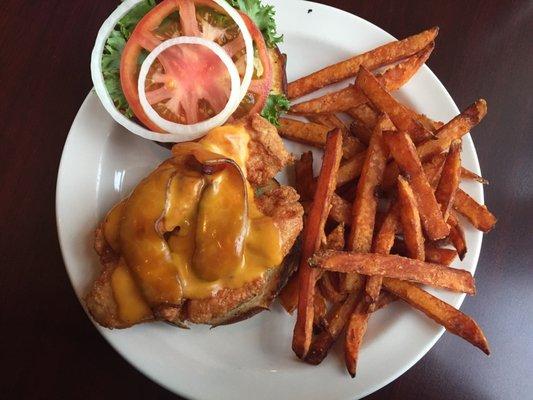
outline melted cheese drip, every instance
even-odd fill
[[[117,255],[120,251],[119,233],[120,225],[120,221],[122,217],[126,200],[122,200],[113,207],[108,213],[104,221],[103,228],[104,236],[106,241],[113,250]]]
[[[126,202],[121,220],[119,232],[120,251],[142,292],[143,296],[152,307],[157,307],[161,305],[179,305],[182,300],[182,291],[169,249],[164,237],[160,219],[166,207],[168,186],[169,181],[175,177],[177,173],[176,168],[170,163],[164,163],[153,172],[136,187]]]
[[[130,198],[121,202],[110,211],[104,222],[104,237],[116,253],[128,253],[124,263],[115,269],[112,278],[112,286],[121,318],[130,324],[146,319],[146,309],[160,303],[177,304],[179,298],[198,299],[211,297],[221,288],[240,288],[246,283],[262,277],[267,270],[279,266],[282,261],[280,232],[270,217],[263,215],[255,205],[254,191],[246,180],[247,210],[243,215],[242,191],[242,179],[236,179],[235,169],[228,168],[217,171],[207,177],[184,162],[185,156],[195,154],[197,160],[225,157],[233,160],[246,175],[249,135],[242,124],[215,128],[198,143],[186,143],[177,145],[173,148],[174,158],[166,161],[137,187]],[[237,220],[247,213],[241,225]],[[199,220],[204,228],[199,230]]]
[[[244,244],[248,231],[248,210],[245,185],[241,174],[236,167],[227,168],[212,175],[208,178],[209,182],[203,192],[198,208],[195,237],[195,251],[192,258],[192,266],[197,276],[206,281],[212,281],[229,276],[244,266]]]
[[[140,321],[151,319],[152,313],[141,294],[128,268],[125,263],[123,258],[121,258],[111,277],[111,285],[118,310],[118,315],[121,320],[129,324],[134,324]]]

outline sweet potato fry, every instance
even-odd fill
[[[301,201],[310,201],[313,199],[315,184],[313,178],[313,153],[309,151],[302,154],[299,160],[295,160],[295,188],[299,195]]]
[[[343,140],[347,131],[347,128],[343,121],[334,114],[317,114],[308,116],[308,119],[312,122],[324,125],[332,129],[338,128],[342,131],[343,135]]]
[[[297,320],[295,325],[292,346],[294,351],[300,358],[304,358],[308,351],[311,343],[314,311],[314,305],[313,301],[317,276],[317,272],[308,265],[307,259],[320,247],[327,218],[329,211],[331,196],[336,186],[336,179],[342,153],[342,133],[338,128],[328,134],[323,161],[312,205],[304,229],[301,261],[298,272],[298,293]]]
[[[425,260],[425,255],[424,238],[421,225],[420,218],[414,194],[408,182],[402,176],[398,176],[398,201],[400,205],[400,219],[403,229],[403,234],[408,257],[419,260]]]
[[[454,200],[456,191],[459,185],[461,172],[461,140],[455,140],[451,143],[449,151],[443,166],[439,183],[435,191],[435,196],[437,201],[441,207],[441,211],[445,220],[447,220]]]
[[[296,308],[298,301],[298,274],[294,273],[290,278],[288,282],[281,291],[279,295],[280,302],[286,311],[291,315]],[[327,236],[324,248],[335,250],[342,250],[344,247],[344,224],[340,224]],[[320,279],[320,283],[324,280],[332,280],[328,277],[335,273],[326,271]],[[315,310],[314,314],[315,316],[324,314],[326,310]],[[328,300],[331,293],[323,290],[322,292]],[[315,305],[323,300],[316,298],[317,296],[315,292]],[[332,290],[336,291],[336,289],[332,286]],[[341,295],[341,300],[345,297]],[[330,289],[329,286],[326,290]]]
[[[435,197],[434,192],[429,183],[424,172],[415,147],[410,137],[405,132],[395,132],[397,133],[384,132],[383,136],[385,141],[389,147],[391,154],[402,171],[410,177],[410,184],[415,195],[417,205],[420,213],[422,224],[428,236],[432,240],[439,240],[449,235],[449,228],[443,217]]]
[[[436,139],[428,141],[418,146],[417,153],[422,161],[427,161],[433,156],[447,150],[454,139],[459,139],[467,133],[483,119],[487,111],[487,105],[484,99],[480,99],[468,107],[460,114],[444,125],[435,133]]]
[[[292,105],[289,113],[302,115],[327,114],[341,112],[356,106],[367,102],[368,100],[364,94],[357,88],[350,84],[350,85],[337,91],[331,92],[319,97],[303,102]]]
[[[325,317],[327,312],[326,299],[322,294],[320,290],[315,290],[313,301],[313,309],[314,313],[313,320],[313,325],[317,327],[322,327],[325,323]]]
[[[369,314],[376,309],[381,288],[382,276],[369,276],[366,281],[364,292],[365,295],[352,314],[348,324],[345,342],[345,361],[348,371],[353,378],[355,376],[358,356],[360,347],[366,330]],[[373,250],[387,255],[394,242],[394,239],[398,224],[398,210],[397,203],[392,203],[376,237]],[[381,306],[386,305],[383,302]]]
[[[373,130],[377,123],[379,115],[375,110],[366,103],[346,111],[350,114],[354,119],[350,125],[350,132],[362,142],[363,144],[368,145]],[[397,130],[388,117],[382,123],[382,129],[385,130]]]
[[[386,167],[384,174],[382,183],[381,188],[384,192],[389,193],[395,189],[397,184],[397,179],[400,173],[398,165],[394,162],[389,162]]]
[[[367,104],[363,104],[359,106],[346,111],[349,115],[366,125],[370,129],[374,127],[376,123],[377,119],[377,113]],[[423,114],[418,113],[414,111],[405,105],[404,106],[414,119],[427,129],[434,132],[440,128],[445,124],[439,121],[435,121]],[[384,129],[389,130],[394,129],[391,121],[391,126],[384,126]]]
[[[280,126],[278,130],[279,134],[283,137],[290,140],[310,145],[319,148],[323,148],[326,142],[327,133],[332,129],[320,124],[312,123],[308,123],[288,118],[279,118]]]
[[[426,176],[430,185],[434,189],[436,189],[440,179],[443,166],[446,159],[446,153],[442,153],[435,156],[429,161],[423,164],[423,169]]]
[[[298,298],[298,274],[294,273],[289,279],[287,283],[280,292],[278,296],[280,302],[283,307],[289,314],[293,313],[297,306]]]
[[[464,180],[473,180],[485,185],[489,185],[489,181],[481,176],[463,167],[461,167],[461,179]]]
[[[288,84],[288,98],[293,99],[302,96],[330,84],[335,83],[355,75],[363,64],[367,69],[372,70],[397,62],[419,52],[435,40],[439,29],[435,27],[420,33],[399,41],[392,42],[322,69]]]
[[[381,227],[386,218],[388,213],[388,208],[387,211],[379,210],[379,206],[378,209],[376,213],[375,224],[375,232],[379,230]],[[381,194],[379,194],[379,188],[378,190],[378,197],[381,197]],[[393,202],[391,201],[389,201],[389,204]]]
[[[333,220],[338,223],[348,224],[351,222],[352,208],[350,203],[335,193],[333,193],[331,200],[331,207],[329,216]]]
[[[468,294],[475,294],[474,280],[471,274],[467,271],[407,258],[396,255],[385,255],[374,253],[367,254],[329,250],[324,250],[316,253],[309,261],[309,266],[345,273],[355,272],[366,275],[375,275],[426,284]]]
[[[345,245],[345,227],[343,223],[340,223],[327,235],[325,248],[335,250],[342,250]]]
[[[368,100],[364,94],[357,88],[352,85],[345,88],[308,101],[302,102],[292,106],[290,110],[290,113],[306,115],[342,112],[358,106],[367,102]],[[419,53],[386,70],[383,74],[377,76],[377,78],[387,91],[393,91],[398,89],[406,83],[418,70],[428,58],[434,46],[430,44]]]
[[[364,300],[367,305],[367,312],[372,312],[379,295],[381,288],[382,277],[375,275],[373,276],[369,276],[366,281],[364,293]]]
[[[388,92],[396,91],[408,82],[428,59],[433,51],[435,46],[434,42],[431,42],[419,52],[395,65],[387,69],[381,74],[376,75],[379,81]],[[373,70],[365,65],[362,66],[368,69]]]
[[[434,188],[436,187],[440,178],[440,173],[446,156],[445,152],[434,156],[428,161],[423,164],[423,169],[431,186]],[[389,162],[385,169],[381,188],[383,191],[388,192],[395,187],[399,171],[398,165],[394,162]],[[351,159],[351,160],[346,161],[344,170],[341,165],[342,173],[342,181],[347,182],[358,177],[361,171],[360,160]]]
[[[423,126],[427,129],[433,132],[434,132],[441,128],[444,124],[444,123],[439,121],[435,121],[428,117],[424,114],[417,113],[406,106],[406,107],[411,114],[414,119],[416,120]]]
[[[345,345],[345,361],[347,369],[352,378],[354,378],[356,374],[358,355],[367,326],[370,314],[367,309],[368,307],[367,303],[362,298],[350,316],[346,332]]]
[[[389,304],[397,300],[399,298],[396,296],[386,291],[382,291],[377,301],[373,310],[373,312],[383,308],[387,306]]]
[[[324,330],[314,337],[305,361],[315,365],[320,363],[325,357],[331,347],[342,331],[353,311],[361,298],[361,293],[364,283],[363,277],[360,277],[353,292],[349,293],[346,297],[344,301],[335,303],[328,312],[324,322]]]
[[[388,255],[395,241],[395,236],[398,229],[398,202],[393,202],[389,207],[384,219],[379,228],[378,232],[376,233],[372,247],[372,252]],[[371,276],[367,278],[365,289],[365,300],[368,304],[368,312],[372,312],[376,305],[376,296],[380,293],[382,277],[380,276]]]
[[[453,261],[457,255],[456,251],[452,249],[442,248],[437,247],[430,243],[426,243],[425,248],[425,261],[438,264],[449,266]]]
[[[333,303],[338,303],[343,301],[346,297],[346,293],[339,291],[333,281],[335,273],[330,271],[325,271],[320,280],[318,284],[322,293],[327,300]]]
[[[396,186],[396,180],[400,171],[397,164],[393,162],[387,164],[381,185],[381,189],[386,192],[389,192],[392,188]],[[435,163],[435,165],[427,166],[425,163],[423,166],[425,172],[427,167],[434,168],[442,168],[442,164],[444,161],[445,155],[439,154],[432,158],[430,162]],[[428,117],[422,116],[425,118],[435,127],[444,125],[438,122],[432,121]],[[430,185],[434,186],[439,182],[438,181],[433,185],[430,181]],[[386,128],[384,126],[384,130],[391,130]],[[433,175],[438,179],[438,175]],[[352,129],[352,125],[350,125],[350,129]],[[416,114],[419,116],[422,114]],[[353,131],[351,132],[355,135]]]
[[[390,205],[384,220],[375,236],[375,237],[372,249],[374,253],[383,254],[389,254],[390,251],[394,244],[396,234],[398,230],[399,220],[399,205],[397,201]]]
[[[436,133],[436,139],[430,140],[421,144],[417,148],[417,152],[421,160],[425,162],[430,160],[441,153],[447,151],[452,141],[461,137],[480,121],[486,113],[486,104],[484,100],[479,100],[469,107],[461,114],[456,117],[447,124],[442,126]],[[341,166],[339,184],[340,186],[358,177],[362,169],[363,157],[361,152]],[[385,172],[383,188],[386,192],[395,184],[397,175],[393,169],[393,165],[389,164]],[[358,136],[360,140],[364,142],[364,138]],[[352,131],[355,136],[359,134]]]
[[[431,160],[437,155],[447,150],[454,139],[460,138],[464,135],[481,120],[486,113],[486,104],[484,100],[479,100],[469,107],[461,114],[439,129],[436,134],[436,139],[420,144],[417,148],[417,153],[421,160],[425,162]],[[347,161],[341,166],[339,180],[339,186],[340,186],[358,177],[361,172],[363,161],[363,155],[360,153],[354,158]],[[394,165],[388,164],[383,181],[383,189],[388,190],[395,184],[397,175],[393,169]],[[359,135],[353,131],[352,134]],[[438,167],[438,164],[433,166]]]
[[[350,159],[359,153],[363,152],[367,147],[357,138],[353,136],[348,132],[343,139],[343,158]]]
[[[337,181],[337,188],[349,182],[354,179],[360,175],[366,158],[366,152],[361,152],[356,155],[342,164],[339,169]]]
[[[343,121],[340,120],[336,115],[332,114],[317,114],[315,115],[308,116],[308,119],[312,122],[324,125],[332,129],[337,128],[341,129],[343,136],[343,158],[348,159],[352,157],[356,154],[366,149],[366,145],[362,143],[355,137],[354,137],[349,133],[347,128]]]
[[[358,184],[352,212],[352,222],[347,245],[348,249],[355,252],[367,253],[371,250],[378,200],[376,196],[376,190],[380,186],[388,155],[388,151],[382,139],[382,121],[387,117],[382,114],[374,130],[366,153],[366,157]],[[368,317],[367,311],[368,305],[366,300],[363,298],[352,314],[348,323],[345,342],[345,358],[347,369],[353,378],[355,375],[356,367],[359,350],[366,328]],[[368,279],[365,291],[371,302],[375,301],[379,295],[379,287]],[[357,274],[347,274],[344,283],[344,288],[348,291],[352,291],[358,278]]]
[[[450,332],[461,337],[480,349],[488,355],[490,352],[488,343],[481,329],[473,319],[439,299],[435,297],[413,284],[407,282],[384,278],[383,283],[384,287],[390,292],[401,298],[413,307],[421,311],[436,322],[444,327]]]
[[[279,134],[283,137],[290,140],[310,145],[319,148],[324,148],[327,133],[336,127],[335,126],[325,125],[321,123],[309,122],[308,123],[288,118],[280,118]],[[344,127],[343,132],[343,158],[350,158],[359,152],[363,151],[365,147],[359,140],[348,134],[346,127]]]
[[[313,338],[312,343],[305,359],[306,362],[316,365],[322,362],[331,347],[340,334],[352,312],[356,306],[361,293],[355,292],[349,294],[344,301],[335,304],[328,313],[326,317],[326,329],[325,329]]]
[[[463,260],[466,254],[467,250],[466,241],[464,232],[457,219],[457,218],[452,210],[449,216],[447,221],[450,227],[450,233],[449,238],[453,246],[456,250],[460,259]]]
[[[377,123],[379,116],[377,112],[367,103],[365,103],[350,109],[346,111],[350,116],[361,123],[371,131]]]
[[[425,261],[431,263],[441,264],[447,266],[451,264],[457,255],[457,251],[453,249],[443,248],[437,247],[436,243],[430,242],[425,242]],[[393,254],[397,254],[403,256],[407,256],[407,248],[405,242],[402,240],[396,240],[393,247],[391,251]]]
[[[366,253],[371,250],[375,220],[378,200],[375,194],[378,187],[380,186],[388,155],[388,151],[382,139],[381,123],[378,122],[371,138],[360,178],[358,182],[355,199],[353,204],[352,221],[347,246],[350,251]],[[345,282],[347,291],[352,289],[353,276],[348,275]],[[383,116],[379,119],[382,121],[385,117]]]
[[[436,188],[440,178],[440,173],[446,157],[446,153],[442,153],[435,156],[430,160],[422,165],[425,174],[431,187]],[[400,171],[398,165],[394,162],[390,162],[385,169],[382,185],[382,191],[389,192],[394,188]]]
[[[485,205],[481,205],[461,189],[457,189],[453,206],[456,211],[457,211],[469,220],[475,228],[483,232],[488,232],[493,229],[497,221],[496,217],[489,211]]]
[[[351,222],[352,209],[352,205],[346,200],[334,192],[331,198],[331,206],[329,216],[332,220],[340,224],[349,225]],[[303,202],[304,209],[307,214],[310,207],[309,202]],[[313,193],[316,185],[316,182],[313,181],[312,189]]]
[[[372,134],[372,129],[362,122],[356,119],[354,119],[351,123],[349,128],[352,135],[358,139],[362,143],[366,144],[367,146],[370,141],[370,138]]]
[[[357,76],[356,84],[364,93],[374,106],[382,112],[387,114],[398,130],[404,131],[409,134],[415,143],[420,142],[433,136],[432,132],[423,127],[419,122],[414,119],[408,109],[391,96],[387,91],[380,83],[372,73],[362,66]]]
[[[325,299],[331,301],[340,301],[346,297],[338,291],[332,281],[334,273],[330,272],[324,272],[320,278],[319,283],[319,287],[322,294]],[[344,235],[345,233],[344,224],[341,223],[327,235],[325,244],[323,247],[327,249],[340,250],[344,249],[345,241]],[[316,311],[315,316],[316,318],[317,312]]]
[[[349,114],[349,115],[369,130],[370,132],[377,122],[378,115],[375,110],[366,103],[345,111]],[[417,120],[422,126],[431,131],[435,131],[442,127],[444,123],[438,121],[434,121],[427,117],[426,115],[417,113],[404,105],[413,118]],[[395,129],[391,121],[388,125],[386,123],[383,127],[384,130],[391,130]]]
[[[286,311],[291,315],[297,307],[298,299],[298,274],[296,273],[290,277],[288,282],[283,288],[278,296],[281,304]],[[340,250],[344,247],[344,226],[341,224],[328,235],[325,248],[329,249]],[[317,303],[320,307],[324,299],[319,298],[320,294],[315,293],[314,304],[315,308],[314,315],[315,316],[314,321],[320,321],[315,317],[320,316],[324,316],[325,312],[325,305],[320,309],[316,309]],[[332,271],[326,275],[333,275]]]

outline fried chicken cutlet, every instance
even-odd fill
[[[285,186],[269,185],[276,173],[292,161],[292,157],[285,149],[275,127],[257,115],[247,121],[246,130],[250,138],[248,145],[248,156],[245,164],[246,178],[256,193],[254,201],[257,208],[264,215],[271,218],[273,223],[279,229],[281,255],[285,259],[281,266],[271,266],[260,277],[246,282],[241,287],[221,288],[211,295],[203,298],[185,299],[179,307],[167,307],[155,313],[148,306],[144,315],[134,323],[160,319],[184,327],[186,322],[219,325],[238,321],[246,318],[268,307],[286,281],[291,272],[290,252],[303,226],[302,220],[303,210],[296,192],[292,187]],[[104,235],[103,224],[96,231],[95,248],[100,257],[103,270],[90,289],[85,299],[88,310],[96,321],[103,326],[110,328],[125,328],[133,324],[121,317],[112,284],[113,274],[124,262],[119,253],[115,251]],[[143,302],[142,298],[135,300]]]

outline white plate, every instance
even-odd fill
[[[96,327],[115,349],[134,366],[159,384],[180,395],[196,399],[352,399],[365,396],[392,381],[418,361],[434,344],[443,332],[442,328],[421,314],[398,302],[378,312],[371,318],[359,360],[357,378],[351,379],[347,374],[338,348],[319,367],[311,366],[298,361],[291,350],[291,339],[294,320],[275,305],[272,310],[240,323],[211,330],[204,326],[194,326],[189,330],[181,330],[162,323],[145,324],[121,331]],[[71,129],[65,145],[58,175],[56,201],[58,231],[66,268],[77,296],[81,299],[99,270],[99,262],[92,248],[93,231],[110,206],[127,194],[138,181],[168,155],[167,150],[127,132],[115,123],[104,110],[92,91],[81,107]],[[331,63],[390,41],[393,37],[374,25],[351,14],[323,5],[307,2],[281,0],[271,1],[276,7],[279,31],[284,33],[286,39],[281,49],[288,54],[288,75],[291,80]],[[458,109],[444,87],[425,65],[408,84],[398,92],[398,96],[414,108],[438,120],[447,121],[458,113]],[[469,251],[464,262],[455,265],[473,272],[479,256],[482,235],[465,224]],[[468,134],[463,141],[463,164],[475,172],[480,173],[477,157],[471,138]],[[458,308],[465,295],[433,290],[439,297]],[[469,183],[463,186],[477,201],[483,202],[482,185]],[[290,150],[299,154],[305,146],[289,144]]]

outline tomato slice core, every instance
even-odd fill
[[[187,123],[196,123],[220,112],[228,101],[230,90],[230,78],[227,70],[218,56],[204,46],[192,44],[184,44],[179,46],[175,46],[160,54],[158,58],[162,68],[156,69],[151,76],[150,80],[155,89],[146,91],[148,102],[153,106],[166,100],[164,107],[177,117],[183,113]],[[203,98],[207,103],[202,107],[198,106]]]

